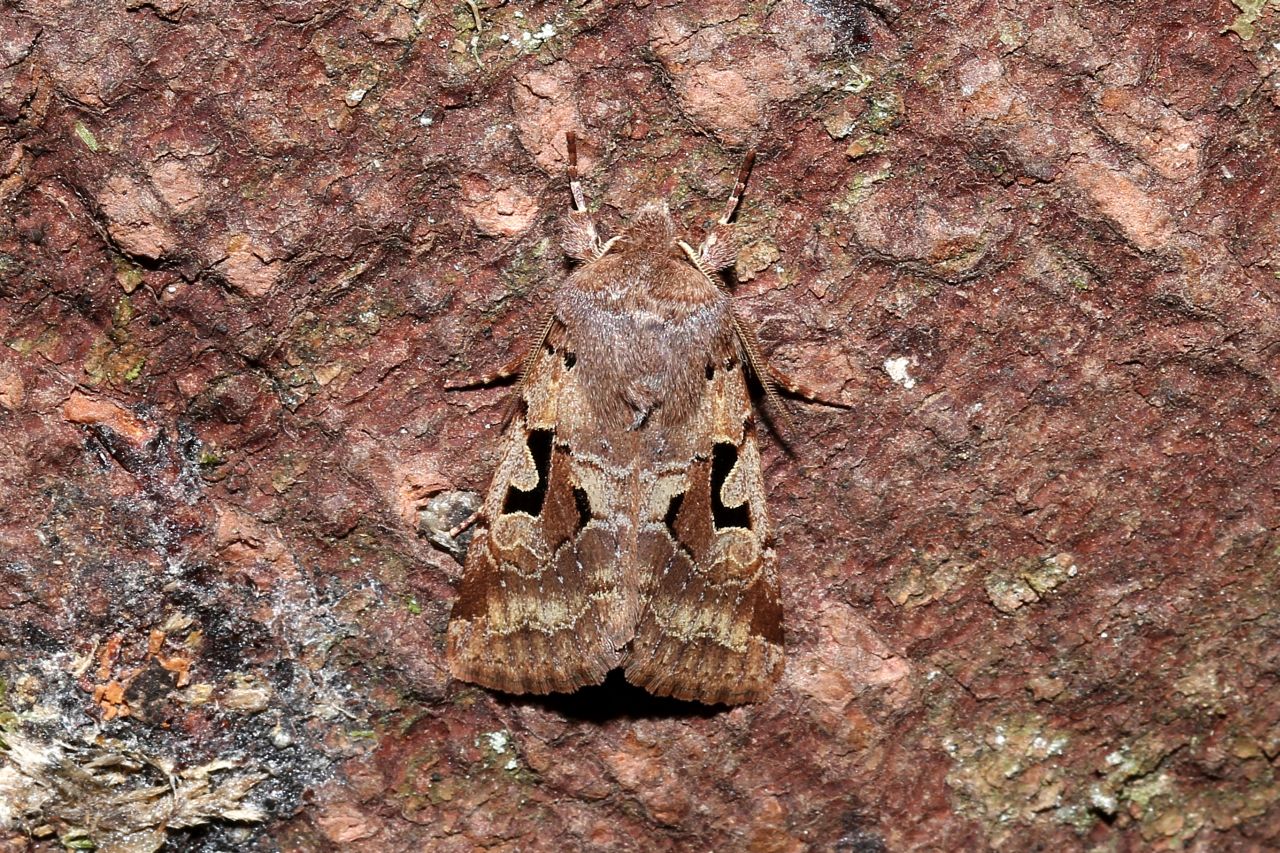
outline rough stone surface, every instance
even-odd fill
[[[1275,4],[1187,0],[1085,3],[604,0],[598,3],[283,0],[0,3],[0,849],[193,850],[1254,850],[1280,847],[1280,535],[1277,374],[1280,369],[1280,13]],[[607,232],[644,199],[668,197],[693,236],[718,214],[745,148],[760,152],[742,212],[737,300],[777,365],[853,411],[794,403],[789,453],[766,437],[765,461],[788,614],[788,672],[770,701],[727,711],[652,699],[619,683],[543,700],[493,695],[448,678],[441,643],[466,538],[447,534],[490,476],[507,390],[443,391],[443,380],[487,373],[523,351],[565,266],[556,246],[567,129],[578,131],[585,186]]]

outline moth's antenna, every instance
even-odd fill
[[[573,209],[578,212],[586,212],[585,199],[579,179],[578,170],[576,133],[570,129],[566,134],[569,183],[572,199]]]
[[[719,220],[719,225],[728,225],[737,208],[746,185],[746,180],[757,153],[753,149],[746,156],[739,170],[732,194],[728,201],[724,215]]]

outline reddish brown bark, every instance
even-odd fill
[[[839,3],[829,0],[469,4],[133,1],[0,3],[0,483],[0,791],[0,848],[53,850],[89,837],[103,849],[329,850],[564,850],[1259,849],[1280,844],[1280,646],[1276,388],[1280,15],[1251,2]],[[718,214],[744,149],[760,150],[744,207],[735,299],[758,324],[773,362],[854,411],[795,405],[794,455],[763,442],[787,613],[787,672],[771,700],[728,712],[656,700],[616,684],[547,702],[497,696],[448,679],[440,646],[460,564],[432,544],[487,483],[507,391],[444,392],[444,379],[487,372],[517,355],[563,269],[555,227],[567,205],[562,138],[577,129],[587,191],[611,225],[650,196],[669,197],[692,235]]]

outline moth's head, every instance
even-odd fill
[[[695,250],[689,241],[679,239],[667,202],[648,202],[637,210],[621,234],[602,242],[588,212],[578,173],[576,133],[571,130],[565,133],[570,190],[574,205],[562,230],[562,244],[568,257],[590,262],[600,260],[612,250],[618,253],[645,253],[656,263],[660,258],[685,259],[709,280],[713,273],[727,268],[735,263],[737,242],[730,225],[756,155],[754,151],[748,152],[740,167],[724,213]]]
[[[652,201],[644,204],[636,211],[619,237],[617,248],[623,251],[643,251],[664,254],[677,250],[676,241],[676,228],[666,201]]]
[[[661,258],[690,263],[704,273],[709,274],[732,266],[736,259],[738,244],[731,226],[719,222],[708,231],[696,252],[690,246],[691,241],[681,238],[666,201],[650,201],[636,210],[620,233],[606,241],[601,241],[591,216],[584,211],[571,211],[562,230],[562,246],[569,257],[584,261],[595,261],[605,256],[634,253],[656,260]]]
[[[613,255],[634,252],[656,253],[662,255],[679,253],[675,225],[666,202],[654,202],[643,204],[630,218],[621,232],[607,241],[600,240],[593,218],[584,211],[574,211],[570,213],[562,231],[562,246],[569,257],[591,262],[607,254]]]

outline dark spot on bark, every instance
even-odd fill
[[[867,826],[872,822],[861,808],[854,808],[844,816],[843,825],[844,832],[834,845],[833,850],[837,853],[884,853],[888,849],[882,837]]]

